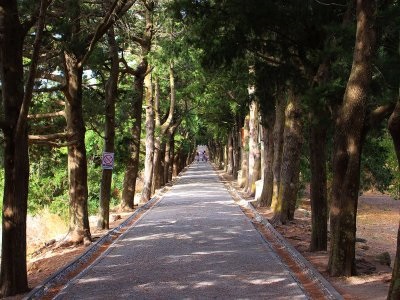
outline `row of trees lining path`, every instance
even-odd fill
[[[28,291],[26,263],[26,216],[32,206],[52,205],[60,194],[68,198],[69,232],[64,244],[92,243],[88,219],[92,186],[91,167],[96,166],[95,147],[115,154],[118,165],[123,167],[119,208],[132,211],[138,178],[144,178],[140,202],[147,202],[155,190],[166,184],[194,158],[197,144],[208,144],[211,160],[234,176],[248,194],[254,194],[257,180],[262,179],[262,192],[257,205],[271,206],[274,211],[273,223],[285,223],[293,219],[300,184],[311,182],[312,238],[310,250],[327,250],[330,231],[329,272],[331,276],[350,276],[356,274],[355,251],[357,203],[360,190],[373,186],[399,193],[400,133],[399,79],[400,75],[400,2],[388,0],[339,0],[334,3],[313,0],[284,3],[278,0],[226,1],[156,0],[114,0],[85,2],[77,0],[0,1],[0,73],[2,102],[0,122],[4,176],[0,289],[4,297]],[[67,184],[51,194],[48,204],[34,196],[38,171],[42,164],[46,164],[46,172],[54,174],[64,167]],[[103,170],[98,203],[99,227],[108,228],[110,203],[118,170]],[[400,270],[398,249],[388,299],[400,299]],[[389,152],[395,158],[390,165]]]

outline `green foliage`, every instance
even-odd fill
[[[398,185],[398,171],[397,160],[393,161],[394,151],[393,144],[392,146],[390,137],[387,133],[377,136],[372,136],[365,141],[362,159],[361,190],[376,189],[381,192],[386,192],[390,191],[393,196],[397,196],[394,186]]]

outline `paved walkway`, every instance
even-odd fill
[[[69,283],[55,299],[234,299],[308,299],[301,286],[293,277],[290,272],[256,230],[232,199],[208,163],[199,163],[191,166],[173,188],[131,228],[127,231],[91,266]]]

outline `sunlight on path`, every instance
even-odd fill
[[[308,299],[302,288],[263,239],[232,199],[209,164],[205,162],[193,163],[176,184],[155,207],[150,210],[91,266],[75,278],[55,299],[108,299],[116,297],[130,299],[287,299]]]

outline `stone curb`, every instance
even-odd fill
[[[23,298],[24,300],[39,299],[45,295],[48,290],[54,286],[59,283],[67,276],[72,272],[78,268],[83,265],[99,250],[102,245],[111,240],[112,240],[111,235],[115,233],[120,233],[121,229],[127,226],[127,224],[150,205],[157,201],[158,197],[152,197],[147,203],[136,210],[136,211],[117,227],[111,230],[104,235],[97,241],[92,245],[80,256],[75,260],[70,263],[51,276],[40,285],[35,287],[30,293]]]
[[[338,300],[344,300],[343,296],[332,286],[330,282],[326,280],[312,264],[307,260],[289,243],[286,240],[271,224],[271,223],[256,210],[252,203],[241,198],[241,196],[237,193],[241,200],[239,204],[251,210],[255,215],[256,221],[260,222],[275,238],[289,253],[292,258],[301,269],[305,271],[310,280],[317,284],[321,290],[326,295],[327,299]]]
[[[139,214],[155,204],[161,199],[166,191],[178,182],[182,175],[187,169],[190,166],[186,166],[173,181],[159,190],[150,200],[140,207],[135,210],[128,218],[117,227],[111,230],[104,235],[97,241],[87,249],[84,253],[51,276],[42,283],[34,288],[33,290],[23,297],[23,300],[28,300],[39,299],[45,296],[49,289],[62,282],[62,280],[78,268],[86,264],[101,246],[112,239],[111,235],[120,233],[120,230],[125,227]],[[85,268],[82,272],[85,272],[97,259]],[[117,240],[124,234],[122,234],[113,241]],[[63,285],[67,286],[68,282]],[[107,249],[103,252],[106,253]],[[99,256],[102,257],[103,253]],[[73,277],[79,276],[79,274]]]

